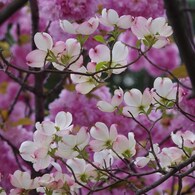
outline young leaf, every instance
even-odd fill
[[[100,35],[97,35],[92,38],[94,39],[98,42],[103,43],[105,43],[105,41],[104,37]]]

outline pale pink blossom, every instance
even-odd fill
[[[91,147],[93,151],[98,152],[102,150],[111,148],[114,142],[116,141],[118,133],[117,132],[116,125],[114,124],[111,125],[110,130],[108,128],[105,124],[101,122],[97,122],[90,130],[90,132],[91,136],[96,140],[92,140],[90,143],[90,147]]]
[[[165,78],[157,77],[154,82],[153,92],[154,97],[153,98],[153,103],[159,105],[157,104],[161,104],[165,105],[168,104],[170,100],[172,101],[176,101],[176,98],[179,101],[181,101],[182,97],[182,89],[176,86],[171,80],[171,79],[164,77]]]
[[[173,133],[172,131],[171,136],[171,137],[173,141],[177,146],[181,148],[184,147],[191,148],[195,148],[195,134],[191,131],[187,131],[183,132],[179,131],[177,133]]]
[[[89,56],[92,62],[99,63],[104,62],[106,67],[110,66],[112,68],[117,68],[112,70],[112,71],[114,74],[118,74],[124,71],[127,67],[122,67],[126,65],[127,65],[128,49],[128,47],[124,45],[121,41],[117,41],[114,45],[112,50],[112,59],[110,54],[110,49],[105,45],[102,44],[98,45],[93,49],[93,48],[89,50]],[[110,63],[111,58],[112,60]]]
[[[57,42],[51,51],[53,52],[57,59],[57,62],[52,62],[53,66],[57,69],[61,71],[63,71],[70,63],[71,65],[67,68],[70,70],[74,70],[78,68],[82,65],[83,61],[83,57],[81,56],[79,56],[81,52],[81,46],[79,42],[75,39],[71,38],[69,39],[67,39],[65,43],[61,41]]]
[[[97,104],[97,106],[101,111],[106,112],[112,112],[117,109],[118,106],[122,103],[123,99],[123,93],[124,93],[122,89],[120,87],[118,90],[117,88],[114,92],[114,95],[111,100],[111,102],[103,101],[99,101]]]
[[[88,74],[93,73],[95,72],[95,68],[96,64],[92,62],[91,62],[89,63],[88,63],[87,67],[82,66],[82,67],[77,70],[77,72],[78,72],[82,73],[80,75],[78,74],[71,74],[71,78],[74,83],[76,83],[76,91],[82,94],[86,94],[88,93],[96,87],[97,87],[99,83],[93,78],[94,77],[82,75],[83,72],[85,74],[90,73]],[[98,75],[100,75],[99,73]]]
[[[24,189],[28,190],[30,189],[34,189],[38,187],[39,187],[38,180],[40,178],[31,179],[31,177],[29,173],[27,172],[23,172],[19,170],[18,170],[16,171],[15,171],[13,175],[10,175],[10,181],[13,186],[20,189]]]
[[[94,158],[94,162],[98,167],[103,168],[107,168],[111,167],[114,162],[114,157],[113,159],[112,151],[110,150],[104,149],[106,150],[98,151],[100,152],[95,152],[93,158]]]
[[[137,157],[134,163],[138,168],[142,168],[146,166],[150,161],[155,161],[155,158],[152,152],[151,153],[152,149],[150,147],[149,154],[149,155],[145,157]],[[153,144],[153,150],[156,156],[158,156],[159,152],[160,154],[160,149],[158,145],[159,144]]]
[[[182,162],[182,158],[184,154],[182,150],[176,147],[171,147],[167,148],[163,148],[161,153],[159,153],[157,157],[158,157],[161,167],[168,171],[170,168],[170,166],[174,166]]]
[[[87,164],[85,160],[84,159],[74,158],[72,159],[67,160],[67,162],[66,162],[69,167],[67,167],[70,172],[72,172],[73,171],[77,179],[83,183],[88,183],[86,182],[93,181],[97,176],[97,174],[95,169],[91,164]],[[69,169],[71,168],[72,170]]]
[[[44,169],[48,167],[53,160],[48,154],[48,152],[50,149],[50,145],[53,139],[49,134],[49,136],[40,132],[38,130],[34,133],[33,137],[33,141],[26,141],[22,143],[19,150],[22,157],[25,160],[33,163],[33,168],[37,171],[41,170],[39,169]]]
[[[137,17],[136,17],[132,24],[131,29],[133,33],[137,36],[137,38],[143,41],[145,45],[150,46],[157,48],[160,48],[165,46],[168,42],[168,37],[171,36],[172,32],[172,29],[168,24],[165,19],[166,18],[161,17],[154,19],[151,18],[147,19],[141,16]]]
[[[62,158],[67,158],[65,159],[73,158],[78,156],[80,151],[81,151],[87,146],[89,142],[90,136],[85,127],[82,127],[78,132],[76,135],[70,134],[65,135],[62,139],[63,140],[58,143],[58,149],[57,147],[56,155]]]
[[[27,65],[33,67],[42,68],[46,62],[46,59],[48,51],[52,49],[53,45],[53,41],[51,36],[47,33],[43,32],[37,32],[34,37],[34,41],[36,46],[38,49],[31,51],[26,57]]]
[[[97,18],[93,17],[89,19],[90,20],[84,22],[80,24],[76,23],[71,23],[67,20],[60,20],[60,26],[64,32],[71,34],[76,34],[89,35],[94,33],[97,28],[99,24],[99,22]]]
[[[102,14],[100,18],[99,19],[100,23],[104,25],[105,26],[112,27],[116,26],[123,29],[127,29],[131,27],[132,23],[132,16],[128,15],[124,15],[120,17],[119,16],[117,12],[115,10],[111,9],[107,10],[108,9],[103,9],[102,12]]]
[[[123,158],[129,158],[135,155],[136,151],[135,148],[136,142],[134,138],[134,133],[130,132],[129,134],[128,132],[128,139],[126,136],[122,135],[118,135],[116,140],[113,145],[113,149],[117,154],[118,155]]]
[[[136,167],[141,168],[145,167],[149,162],[150,160],[150,158],[146,157],[137,157],[134,163],[136,166]]]
[[[152,97],[151,93],[148,88],[144,90],[143,94],[137,89],[132,89],[124,94],[124,100],[127,105],[123,109],[123,113],[125,116],[132,117],[136,117],[140,114],[143,113],[147,113],[147,112],[149,109],[152,102]]]
[[[63,188],[64,185],[69,183],[69,184],[73,184],[74,183],[67,174],[63,174],[62,172],[58,172],[58,171],[53,173],[47,174],[45,174],[41,177],[40,178],[38,182],[39,182],[40,186],[49,188],[53,190]],[[39,187],[39,191],[41,190]]]
[[[72,127],[72,114],[69,112],[60,111],[60,113],[59,111],[55,118],[55,127],[56,127],[58,131],[70,130]]]

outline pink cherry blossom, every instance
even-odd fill
[[[92,140],[90,143],[90,147],[91,147],[93,151],[98,152],[104,149],[106,149],[111,148],[114,142],[116,141],[118,133],[117,132],[116,126],[115,124],[111,125],[110,130],[108,128],[105,124],[101,122],[97,122],[90,130],[90,132],[91,136],[96,140]]]
[[[127,105],[123,109],[123,113],[125,116],[132,117],[132,114],[135,117],[142,113],[147,113],[147,112],[149,109],[152,102],[152,96],[149,90],[150,89],[145,89],[145,92],[144,90],[143,94],[137,89],[131,89],[130,91],[126,92],[125,92],[124,96],[124,100]]]
[[[130,28],[132,24],[132,17],[129,15],[124,15],[120,17],[119,17],[118,13],[114,10],[112,9],[108,9],[110,10],[103,9],[102,12],[102,14],[100,18],[99,19],[100,23],[106,26],[111,27],[118,26],[119,28],[126,29]]]

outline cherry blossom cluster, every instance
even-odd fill
[[[38,68],[47,69],[50,61],[54,68],[60,71],[68,71],[71,75],[71,79],[76,85],[76,90],[82,94],[86,94],[103,82],[113,74],[119,74],[125,70],[130,65],[127,60],[129,52],[129,45],[127,45],[121,41],[117,40],[120,34],[129,29],[131,29],[132,33],[138,38],[137,49],[141,49],[141,44],[143,44],[145,48],[143,52],[149,51],[152,47],[157,48],[162,48],[170,42],[168,38],[172,33],[172,29],[166,22],[165,18],[161,17],[154,19],[151,18],[147,19],[143,17],[133,17],[130,15],[125,15],[119,16],[115,10],[111,9],[103,9],[101,16],[93,17],[86,21],[80,24],[76,23],[71,23],[67,20],[60,20],[60,26],[64,32],[76,35],[76,38],[70,38],[65,41],[58,41],[54,43],[52,38],[48,33],[42,32],[38,32],[34,37],[34,41],[37,49],[29,53],[26,58],[28,66]],[[103,25],[104,27],[109,29],[106,36],[96,35],[92,38],[101,43],[90,49],[88,53],[89,57],[89,62],[85,67],[83,64],[83,46],[91,34],[95,33],[99,25]],[[132,47],[137,47],[133,45]]]

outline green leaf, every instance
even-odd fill
[[[98,42],[103,43],[105,43],[105,40],[103,36],[101,35],[97,35],[92,38],[94,39]]]
[[[107,62],[103,61],[105,62],[101,62],[96,65],[96,71],[98,71],[107,67]]]
[[[114,37],[110,37],[108,40],[108,42],[112,42],[115,41]]]
[[[141,44],[141,40],[137,40],[136,43],[136,48],[140,48]]]

